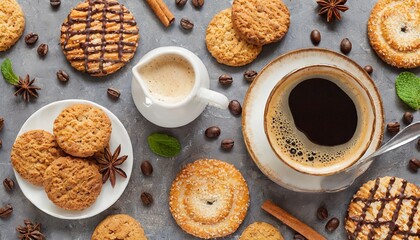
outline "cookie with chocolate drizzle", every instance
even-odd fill
[[[413,240],[420,240],[420,188],[413,184],[403,179],[394,177],[382,177],[365,183],[354,196],[350,203],[347,214],[345,227],[348,234],[348,239],[353,240],[387,239],[398,240],[402,239]]]
[[[126,7],[115,0],[87,0],[78,4],[70,13],[62,25],[61,30],[61,46],[66,57],[73,67],[80,71],[88,73],[93,76],[103,76],[111,74],[118,70],[131,60],[135,53],[138,45],[139,31],[134,17]]]

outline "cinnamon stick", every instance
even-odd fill
[[[146,0],[149,5],[155,14],[159,19],[165,27],[167,27],[173,23],[175,19],[174,15],[172,13],[167,6],[163,1],[164,0]]]
[[[290,214],[273,203],[269,200],[268,200],[263,203],[262,208],[264,210],[288,226],[296,231],[309,240],[326,240],[326,238],[321,235],[313,229]]]

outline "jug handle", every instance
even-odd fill
[[[225,109],[228,107],[229,103],[229,102],[228,98],[224,95],[215,91],[210,90],[205,88],[200,88],[197,94],[197,97],[202,101],[207,103],[211,106],[217,107],[218,108]]]

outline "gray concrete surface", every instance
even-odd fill
[[[26,15],[26,28],[24,34],[35,32],[40,34],[38,44],[47,43],[51,48],[45,60],[37,56],[36,47],[28,47],[22,39],[10,50],[0,54],[0,62],[7,57],[13,60],[15,71],[21,75],[28,74],[37,79],[37,83],[42,89],[39,98],[28,104],[13,95],[14,88],[0,79],[0,115],[6,119],[6,126],[0,134],[4,146],[0,151],[0,180],[9,177],[14,178],[9,156],[13,142],[21,126],[30,115],[44,105],[62,99],[78,98],[94,101],[111,110],[122,122],[130,135],[134,150],[134,170],[128,186],[121,198],[111,208],[96,216],[85,220],[71,221],[57,219],[41,212],[26,199],[18,186],[13,193],[8,193],[0,186],[0,205],[11,203],[14,208],[13,215],[7,219],[0,219],[0,240],[17,239],[15,227],[27,219],[42,223],[42,230],[49,239],[57,240],[80,239],[89,239],[96,225],[109,214],[128,213],[140,221],[150,239],[194,239],[179,228],[171,217],[168,207],[168,193],[170,185],[176,174],[184,165],[199,158],[217,158],[234,164],[241,171],[248,183],[251,194],[251,205],[246,218],[238,231],[225,239],[237,239],[248,224],[257,221],[266,221],[278,227],[286,239],[293,239],[294,231],[261,210],[260,206],[265,199],[271,199],[330,239],[346,239],[343,222],[349,200],[362,183],[375,177],[388,175],[401,177],[420,185],[420,173],[414,174],[407,170],[408,158],[420,156],[420,152],[413,143],[384,155],[349,189],[335,194],[308,194],[291,192],[273,183],[260,172],[248,154],[242,138],[240,118],[232,116],[228,111],[208,107],[200,117],[187,126],[175,129],[164,129],[147,122],[136,109],[130,94],[131,68],[146,52],[160,46],[181,46],[194,52],[203,60],[209,71],[211,79],[211,88],[225,94],[231,99],[243,100],[249,85],[242,78],[242,73],[248,69],[259,70],[274,58],[291,50],[312,46],[308,35],[316,27],[322,34],[321,47],[339,51],[339,44],[342,38],[348,37],[353,42],[353,50],[348,56],[363,66],[370,63],[374,69],[373,77],[382,95],[387,121],[399,121],[403,113],[408,109],[395,95],[394,80],[401,70],[388,66],[377,57],[368,42],[366,31],[367,20],[375,1],[356,0],[348,1],[349,11],[343,13],[343,21],[329,24],[317,14],[317,5],[314,0],[296,1],[284,0],[291,13],[291,23],[290,30],[282,41],[265,47],[258,59],[248,66],[235,68],[220,65],[211,56],[204,45],[205,29],[214,14],[230,6],[231,2],[219,0],[208,0],[201,10],[194,9],[190,2],[182,9],[177,8],[173,0],[165,1],[176,16],[176,22],[168,29],[164,28],[143,0],[121,0],[132,12],[138,21],[141,37],[138,50],[133,60],[125,67],[111,76],[98,79],[73,70],[65,58],[59,45],[60,26],[71,8],[77,4],[78,0],[64,1],[58,11],[51,8],[48,0],[18,0]],[[183,147],[182,153],[174,159],[161,158],[153,154],[146,144],[146,136],[156,131],[169,133],[178,137]],[[325,223],[317,220],[315,214],[317,207],[326,204],[330,214],[339,218],[342,224],[334,233],[327,233],[324,229]],[[204,136],[204,130],[211,125],[219,125],[223,132],[218,140],[208,141]],[[235,138],[235,148],[227,154],[219,149],[220,140],[226,137]],[[219,87],[217,77],[225,72],[234,76],[234,84],[228,88]],[[154,166],[153,177],[144,177],[140,171],[140,162],[148,159]],[[144,207],[139,200],[141,191],[150,191],[156,200],[151,207]],[[196,23],[192,32],[184,32],[179,25],[179,20],[183,17],[187,17]],[[71,80],[66,84],[62,84],[56,79],[55,72],[61,68],[70,74]],[[116,87],[123,93],[118,101],[114,101],[106,96],[107,87]],[[414,112],[415,119],[420,120],[420,112]],[[419,68],[411,71],[420,76]],[[385,141],[391,137],[385,133]]]

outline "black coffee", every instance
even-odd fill
[[[295,125],[302,132],[307,136],[309,140],[318,145],[330,146],[334,146],[346,143],[352,138],[356,130],[358,119],[355,105],[351,98],[339,87],[334,83],[328,80],[317,78],[312,78],[299,83],[291,92],[288,101]]]

